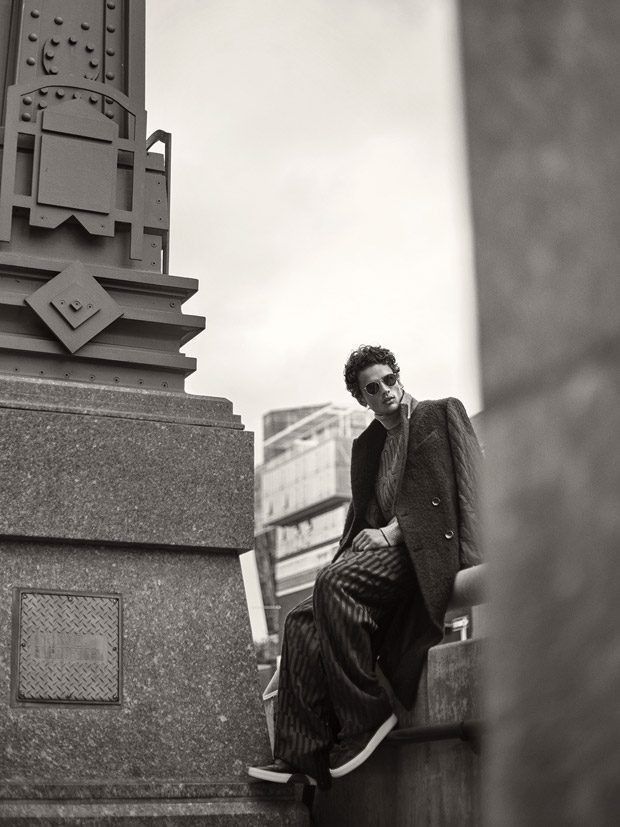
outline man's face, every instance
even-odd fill
[[[358,382],[363,399],[371,410],[380,415],[385,415],[397,411],[404,391],[397,378],[395,385],[389,386],[384,378],[393,375],[393,371],[388,365],[376,364],[363,369],[358,374]],[[377,390],[375,393],[368,392]],[[369,391],[366,389],[370,385]]]

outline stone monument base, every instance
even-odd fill
[[[0,824],[307,824],[307,811],[290,789],[248,782],[245,766],[270,761],[270,751],[238,555],[252,544],[253,436],[245,431],[225,400],[21,379],[0,379],[0,567],[3,574],[0,589]]]

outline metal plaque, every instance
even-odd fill
[[[121,596],[18,589],[16,595],[14,634],[16,673],[14,684],[15,701],[75,703],[119,704],[121,695]]]

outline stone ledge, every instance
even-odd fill
[[[161,391],[132,389],[74,382],[5,376],[0,376],[0,408],[46,411],[92,416],[161,421],[204,426],[243,429],[240,416],[233,414],[232,402],[220,397],[207,397]]]
[[[229,825],[236,827],[276,827],[305,827],[310,824],[308,810],[303,804],[293,801],[244,800],[239,798],[189,801],[143,801],[75,803],[37,802],[17,802],[6,805],[0,804],[0,824],[4,827],[15,827],[19,825],[82,825],[86,824],[109,825],[126,825],[163,824],[167,827],[190,824]]]

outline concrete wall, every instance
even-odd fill
[[[472,827],[480,823],[480,758],[468,743],[457,740],[418,744],[387,738],[364,764],[354,772],[336,781],[329,792],[317,791],[312,816],[317,827],[358,827],[363,824],[378,827],[409,827],[417,824],[432,827]],[[407,712],[395,702],[395,709],[399,719],[398,729],[442,723],[451,723],[479,717],[479,679],[481,670],[482,642],[477,639],[436,646],[429,651],[428,662],[421,680],[420,691],[413,710]]]
[[[620,628],[617,624],[620,466],[614,451],[620,420],[619,356],[620,166],[617,137],[620,133],[620,7],[615,0],[544,0],[461,0],[462,38],[477,277],[479,286],[487,459],[487,554],[490,560],[493,642],[487,698],[492,731],[486,780],[487,825],[616,825],[620,808],[620,703]]]

